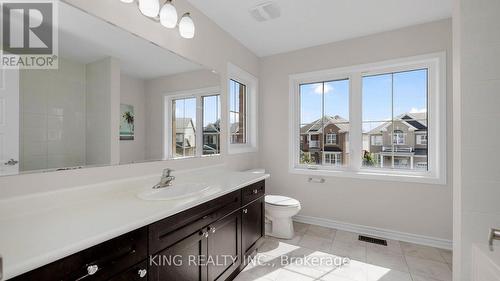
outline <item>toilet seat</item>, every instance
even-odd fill
[[[266,195],[265,198],[265,202],[266,204],[278,207],[298,207],[300,206],[300,202],[298,200],[284,196],[276,195]]]

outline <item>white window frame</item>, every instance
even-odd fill
[[[427,134],[415,134],[416,141],[415,139],[415,141],[416,145],[427,145],[428,143],[428,138]]]
[[[289,100],[289,173],[322,176],[332,176],[407,182],[416,182],[442,185],[446,184],[446,61],[446,52],[441,52],[368,64],[304,73],[289,75],[289,87],[290,91]],[[414,70],[428,68],[428,122],[429,126],[428,137],[428,171],[379,169],[362,166],[362,78],[366,76],[395,72]],[[300,85],[320,81],[342,80],[340,79],[349,79],[350,86],[349,101],[350,122],[349,165],[340,167],[332,167],[316,165],[299,164],[300,150]]]
[[[406,143],[406,133],[402,132],[395,133],[395,131],[392,135],[392,144],[395,145],[405,145]]]
[[[258,95],[258,79],[254,76],[242,69],[231,63],[228,63],[227,68],[227,135],[228,153],[232,154],[254,152],[258,150],[257,142],[258,138],[257,129],[258,119],[257,115]],[[236,81],[246,86],[246,119],[246,143],[243,144],[231,143],[231,139],[230,107],[230,81],[232,80]]]
[[[323,153],[323,157],[322,162],[324,165],[333,166],[337,167],[342,165],[342,153],[340,152],[330,152],[324,151]],[[327,155],[329,156],[330,160],[330,162],[328,162],[326,161]],[[334,163],[330,163],[332,162],[331,160],[334,159]]]
[[[337,133],[327,133],[326,136],[326,144],[337,145]]]
[[[203,155],[203,110],[202,97],[209,96],[219,95],[219,100],[221,100],[220,91],[220,87],[206,87],[208,88],[203,88],[191,90],[173,92],[164,94],[164,110],[163,137],[167,139],[163,139],[163,151],[164,159],[171,160],[191,158],[202,157],[211,157],[220,156],[222,148],[218,154]],[[196,134],[196,152],[194,156],[174,157],[174,152],[172,149],[173,144],[172,141],[173,136],[172,135],[172,104],[173,100],[181,99],[185,99],[187,98],[196,98],[196,122],[195,126]],[[220,102],[218,107],[221,107]]]

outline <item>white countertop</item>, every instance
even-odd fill
[[[159,181],[159,175],[113,181],[80,187],[0,200],[0,254],[3,258],[3,268],[4,280],[11,278],[121,235],[165,218],[258,181],[268,178],[268,174],[228,171],[223,166],[189,171],[181,171],[174,173],[177,182],[204,183],[212,187],[200,195],[183,199],[164,201],[146,201],[138,198],[137,194],[150,188]]]

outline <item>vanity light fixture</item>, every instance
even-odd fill
[[[153,20],[159,22],[163,26],[167,28],[176,28],[178,20],[178,16],[177,11],[171,0],[166,0],[162,7],[160,4],[160,0],[137,0],[137,2],[140,12],[147,17]],[[195,28],[194,23],[191,17],[189,11],[183,15],[178,24],[180,36],[184,38],[189,39],[193,38],[195,33]],[[120,0],[121,2],[126,3],[132,3],[136,0]]]
[[[169,28],[175,28],[177,24],[178,16],[176,8],[172,5],[171,0],[167,0],[167,1],[162,8],[161,7],[159,18],[160,16],[160,22],[164,27]]]
[[[182,17],[179,23],[179,30],[180,34],[183,38],[190,39],[194,37],[195,32],[195,28],[194,23],[190,15],[190,13],[185,13]]]
[[[159,0],[138,0],[139,5],[139,9],[143,15],[144,15],[148,17],[154,18],[158,16],[160,9],[160,5]]]

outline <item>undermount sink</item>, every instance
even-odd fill
[[[207,184],[199,183],[174,183],[173,185],[158,189],[151,189],[140,193],[137,195],[140,199],[147,200],[173,200],[180,199],[196,195],[205,191],[210,188]]]

